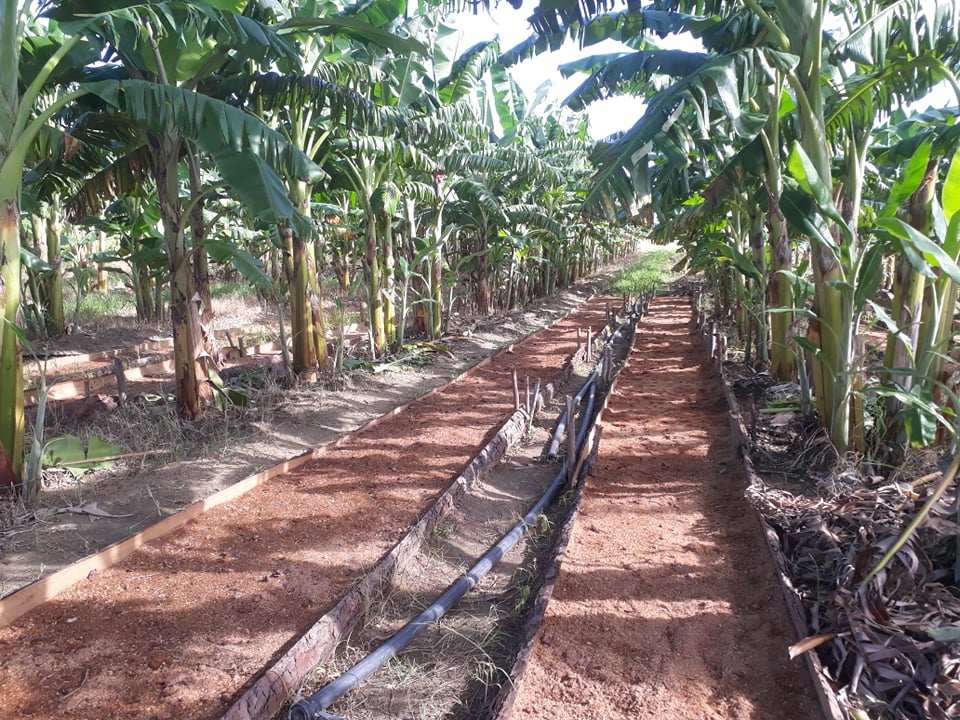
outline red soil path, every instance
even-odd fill
[[[800,660],[788,662],[791,627],[757,522],[743,495],[743,469],[731,459],[728,415],[721,387],[699,339],[689,326],[690,308],[687,298],[663,298],[652,303],[651,312],[638,327],[636,345],[604,415],[599,461],[590,478],[562,568],[512,718],[573,720],[749,718],[787,720],[821,717]]]

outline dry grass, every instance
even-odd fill
[[[387,661],[376,673],[331,707],[331,711],[358,720],[381,720],[385,718],[427,720],[451,716],[471,717],[510,679],[501,668],[503,659],[511,647],[510,636],[503,627],[512,619],[512,609],[504,604],[492,604],[484,597],[471,602],[468,598],[461,602],[455,613],[450,613],[432,625],[403,652]],[[386,593],[370,603],[362,627],[343,643],[330,663],[317,669],[308,679],[302,693],[304,697],[317,692],[349,669],[400,629],[409,615],[425,608],[430,600],[388,588]]]

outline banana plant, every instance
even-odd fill
[[[394,0],[386,0],[344,9],[333,3],[312,1],[290,5],[278,31],[280,36],[296,44],[298,51],[297,63],[286,61],[278,64],[284,75],[271,74],[252,77],[242,96],[245,101],[254,102],[275,121],[291,142],[317,161],[322,163],[327,141],[337,126],[352,127],[362,133],[377,127],[379,115],[377,105],[355,89],[353,84],[375,82],[377,63],[364,64],[357,59],[381,49],[391,51],[393,62],[410,64],[415,56],[426,52],[425,46],[415,39],[398,36],[390,28],[403,13],[403,6]],[[318,261],[322,258],[323,247],[298,233],[295,228],[286,228],[283,233],[287,247],[294,371],[299,375],[328,365],[321,288],[317,275]],[[309,218],[314,185],[301,181],[290,181],[288,189],[300,214]]]
[[[600,157],[599,186],[616,187],[614,181],[654,147],[681,164],[691,141],[682,114],[698,112],[704,120],[717,116],[704,113],[710,93],[721,100],[722,116],[730,123],[739,142],[747,141],[763,126],[753,123],[743,88],[756,87],[762,74],[788,86],[794,106],[789,113],[794,138],[785,166],[801,189],[784,191],[780,207],[796,230],[810,238],[815,294],[808,346],[815,349],[815,387],[820,420],[838,451],[843,454],[851,445],[851,429],[863,426],[852,413],[860,354],[855,343],[855,325],[882,258],[876,243],[862,241],[859,228],[865,167],[875,117],[896,99],[911,101],[952,72],[957,38],[957,2],[924,3],[907,0],[856,4],[844,13],[826,0],[787,0],[702,3],[670,0],[653,4],[652,9],[670,13],[709,12],[695,32],[709,50],[702,62],[676,83],[652,93],[645,115]],[[592,22],[599,8],[583,8],[570,0],[562,0],[537,8],[534,25],[544,32],[557,32],[564,24]],[[645,63],[665,65],[656,55],[634,60],[635,67]],[[826,32],[830,21],[839,20],[840,32]],[[783,157],[780,150],[771,147],[771,157]],[[630,10],[613,16],[628,18]],[[625,72],[613,79],[624,82]],[[693,125],[705,129],[706,121]]]
[[[295,216],[294,209],[279,180],[278,171],[308,179],[317,177],[320,169],[252,116],[194,91],[188,79],[185,87],[173,84],[163,58],[184,57],[187,24],[224,32],[219,52],[225,54],[233,39],[252,52],[253,37],[263,37],[269,50],[282,50],[271,34],[250,34],[251,19],[205,4],[169,6],[170,12],[185,12],[188,23],[174,27],[167,23],[159,5],[119,10],[94,16],[65,13],[51,19],[64,32],[64,41],[54,48],[29,84],[19,87],[19,52],[26,34],[30,5],[6,0],[0,3],[0,231],[3,325],[0,329],[0,385],[10,389],[0,401],[0,485],[18,485],[23,475],[24,431],[21,332],[16,323],[20,300],[20,260],[19,199],[25,159],[36,137],[60,111],[87,96],[96,95],[111,108],[137,121],[157,142],[154,157],[172,269],[173,311],[177,352],[178,401],[184,413],[194,418],[200,412],[195,325],[191,326],[191,283],[181,223],[182,210],[176,185],[176,150],[187,137],[212,156],[223,177],[256,214],[279,220]],[[56,81],[75,50],[85,43],[100,48],[107,41],[137,74],[167,81],[154,83],[143,79],[112,80],[68,86],[51,100],[48,84]],[[47,98],[41,107],[37,102],[43,93]],[[263,44],[255,49],[263,56]]]
[[[74,57],[73,53],[82,49],[83,35],[66,37],[46,47],[43,62],[37,64],[35,75],[21,88],[19,70],[21,49],[31,36],[28,21],[31,16],[29,3],[4,0],[0,3],[0,304],[4,308],[0,331],[0,385],[5,389],[0,402],[0,486],[18,486],[22,479],[24,467],[24,422],[22,356],[20,350],[23,334],[17,323],[21,294],[20,200],[25,161],[35,141],[52,117],[76,98],[82,91],[66,92],[51,98],[46,84],[55,81],[58,68]],[[38,107],[41,96],[46,98],[44,107]]]
[[[893,305],[895,314],[889,318],[880,306],[875,309],[890,329],[885,364],[888,381],[896,388],[888,397],[888,439],[895,448],[907,443],[917,446],[931,445],[936,437],[928,406],[947,405],[941,388],[944,380],[942,376],[949,342],[952,337],[960,256],[960,217],[955,217],[960,207],[960,163],[956,151],[944,178],[940,200],[943,216],[942,222],[934,223],[934,198],[939,162],[931,161],[932,143],[928,141],[921,144],[892,188],[887,204],[876,223],[878,232],[895,248],[898,259]],[[902,217],[895,212],[902,208]]]
[[[300,219],[279,178],[280,173],[314,181],[323,174],[301,151],[257,119],[217,99],[194,90],[214,69],[232,65],[244,69],[244,60],[292,57],[295,51],[267,24],[256,19],[257,12],[240,15],[239,3],[226,9],[206,4],[128,8],[94,21],[105,43],[112,48],[129,80],[103,81],[89,86],[114,112],[134,118],[145,128],[153,176],[157,186],[169,265],[178,409],[187,417],[196,418],[210,398],[207,382],[210,364],[204,348],[189,232],[197,234],[195,219],[204,197],[195,186],[185,201],[181,198],[179,164],[183,153],[193,156],[193,146],[211,156],[222,178],[239,195],[253,215],[265,220]]]

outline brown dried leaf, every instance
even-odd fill
[[[827,633],[810,636],[792,645],[788,649],[788,655],[791,660],[837,637],[836,633]]]

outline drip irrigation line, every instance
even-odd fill
[[[581,454],[584,441],[588,430],[592,424],[591,420],[596,396],[596,382],[590,384],[590,389],[586,408],[584,414],[584,421],[578,431],[576,439],[577,455]]]
[[[344,720],[341,716],[325,713],[326,708],[335,702],[374,672],[385,662],[393,657],[441,617],[470,590],[518,543],[529,527],[535,525],[539,516],[564,485],[567,477],[567,468],[565,463],[541,498],[516,525],[492,547],[462,576],[445,591],[434,603],[406,625],[392,637],[334,681],[309,698],[300,700],[292,706],[288,716],[290,720]]]
[[[326,709],[379,669],[387,661],[396,655],[440,618],[484,577],[519,541],[530,527],[536,524],[539,516],[554,499],[567,482],[568,468],[579,470],[576,460],[582,453],[596,397],[596,378],[599,373],[599,365],[578,395],[580,399],[589,391],[584,423],[577,434],[575,456],[567,459],[543,495],[523,517],[462,576],[456,581],[429,607],[408,623],[398,632],[335,680],[310,697],[302,699],[293,704],[288,714],[288,720],[346,720],[341,716],[327,713]],[[629,319],[609,339],[608,344],[628,325]]]
[[[559,449],[568,421],[566,410],[563,410],[553,434],[546,456],[547,461],[557,461],[559,454]],[[574,398],[574,406],[578,406],[582,401],[583,397],[594,383],[603,369],[603,359],[602,356],[596,367],[583,386]],[[617,328],[604,345],[610,346],[622,332],[633,320],[635,313],[631,312],[629,317]],[[635,314],[637,321],[642,315],[642,311]]]
[[[559,447],[566,429],[568,421],[567,411],[564,409],[557,423],[547,454],[547,460],[554,461],[558,458],[559,452]],[[583,395],[592,387],[594,387],[601,369],[602,361],[597,366],[573,400],[573,406],[578,406],[582,400]]]

